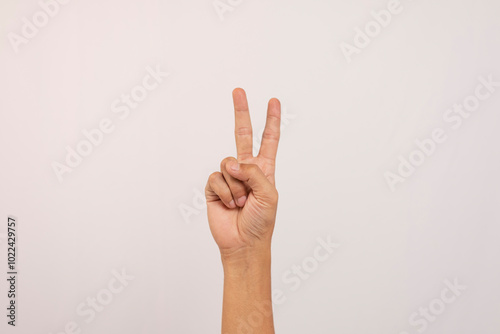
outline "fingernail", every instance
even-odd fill
[[[241,207],[243,207],[245,203],[247,198],[246,196],[243,196],[237,199],[238,206],[239,205]]]
[[[229,207],[231,208],[235,208],[236,206],[234,200],[231,200],[231,202],[229,202]]]
[[[234,171],[238,171],[239,169],[239,163],[232,161],[234,162],[230,162],[230,166],[229,167]]]

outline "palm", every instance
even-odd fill
[[[258,199],[248,186],[247,199],[243,207],[229,208],[220,200],[207,201],[207,210],[210,229],[215,240],[221,249],[233,249],[248,245],[248,239],[254,236],[256,230],[272,230],[277,207],[270,206]],[[275,185],[275,158],[279,139],[280,113],[279,102],[269,103],[267,120],[260,151],[256,157],[252,155],[252,140],[250,119],[246,97],[243,91],[234,90],[233,97],[235,109],[235,132],[238,157],[238,162],[244,164],[254,164],[258,166],[272,185]]]
[[[250,224],[256,224],[263,225],[267,223],[260,218],[267,215],[262,214],[267,208],[262,208],[262,206],[257,200],[250,190],[246,203],[243,208],[230,209],[225,204],[220,201],[208,202],[207,207],[209,225],[215,240],[219,247],[227,249],[240,247],[245,245],[247,236],[250,234],[249,230],[251,229]],[[274,183],[274,164],[265,161],[264,157],[252,157],[239,161],[242,163],[250,163],[258,165],[264,173],[270,182]]]

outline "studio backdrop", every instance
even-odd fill
[[[291,334],[418,334],[500,334],[500,174],[500,3],[495,0],[378,0],[374,1],[220,0],[167,1],[154,0],[27,0],[2,2],[0,6],[0,190],[1,334],[220,333],[223,275],[219,252],[208,227],[204,190],[207,179],[225,157],[236,155],[231,90],[241,86],[247,93],[254,131],[253,148],[258,152],[269,99],[278,98],[282,105],[281,138],[275,170],[279,204],[272,246],[272,282],[276,332]]]

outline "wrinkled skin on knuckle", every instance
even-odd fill
[[[269,130],[265,130],[262,135],[262,139],[265,140],[269,140],[273,141],[278,142],[280,138],[280,134]]]
[[[240,136],[251,136],[253,133],[253,131],[251,127],[240,127],[236,129],[235,130],[235,135]]]

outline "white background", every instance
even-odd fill
[[[370,13],[386,9],[389,1],[304,1],[288,0],[232,1],[231,10],[219,15],[211,1],[175,1],[143,0],[69,1],[27,42],[14,47],[8,36],[22,35],[23,18],[30,20],[42,9],[36,0],[2,1],[0,12],[1,27],[0,172],[1,269],[6,267],[6,224],[8,214],[18,218],[18,316],[16,329],[6,325],[7,284],[1,279],[1,333],[63,333],[67,323],[76,322],[82,333],[220,333],[222,274],[218,250],[210,234],[203,205],[197,193],[202,193],[209,173],[218,170],[222,158],[235,155],[231,90],[240,86],[247,91],[255,134],[263,130],[267,100],[278,97],[287,115],[277,160],[277,186],[281,197],[273,245],[273,286],[285,295],[275,309],[276,333],[411,334],[417,333],[492,334],[500,332],[500,242],[500,171],[499,132],[500,86],[456,129],[442,118],[448,109],[474,93],[481,76],[500,82],[500,4],[494,0],[458,1],[400,0],[401,12],[348,62],[340,47],[342,42],[353,44],[357,27],[363,29],[373,18]],[[417,149],[415,140],[429,138],[434,128],[442,128],[448,138],[392,192],[383,173],[397,172],[400,155],[406,158]],[[81,131],[97,128],[103,118],[109,118],[116,128],[59,183],[52,164],[65,162],[68,146],[74,149],[85,138]],[[171,73],[125,120],[111,110],[112,103],[141,83],[149,66]],[[135,277],[90,323],[75,309],[107,288],[114,269]],[[467,288],[424,328],[408,322],[412,315],[439,298],[447,280],[456,280]],[[326,261],[319,263],[299,287],[287,281],[292,266],[310,262],[319,239],[329,237],[341,245]]]

